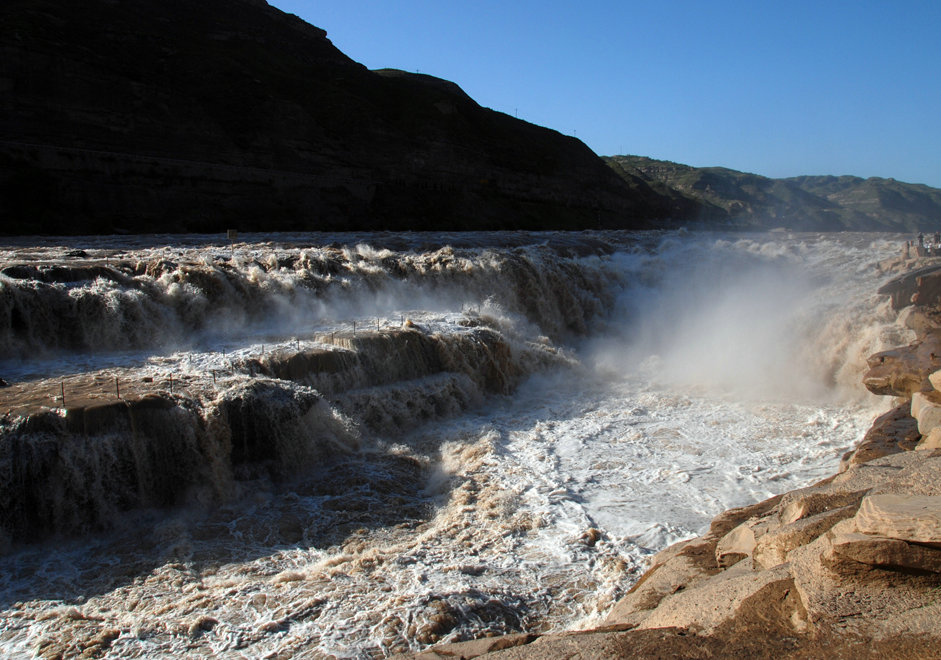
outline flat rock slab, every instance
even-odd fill
[[[941,544],[941,496],[926,496],[881,494],[868,496],[863,499],[855,519],[857,528],[860,533],[920,543]]]
[[[894,567],[941,573],[941,551],[929,547],[908,543],[899,539],[880,537],[860,533],[846,532],[831,533],[831,553],[845,557],[853,561],[879,567]]]

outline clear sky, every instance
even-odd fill
[[[336,48],[371,69],[390,67],[430,74],[456,82],[480,104],[577,137],[600,155],[635,154],[701,166],[717,165],[774,177],[808,174],[845,174],[886,177],[941,187],[941,0],[795,0],[785,1],[671,0],[582,0],[578,2],[515,0],[267,0],[271,4],[326,30]]]

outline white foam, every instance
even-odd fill
[[[570,262],[603,275],[606,288],[571,303],[585,309],[602,304],[595,316],[581,313],[591,334],[571,347],[590,369],[567,369],[534,377],[511,396],[491,398],[483,407],[394,438],[373,437],[359,455],[323,466],[280,488],[262,480],[243,484],[243,496],[216,511],[144,512],[111,535],[25,550],[0,560],[2,653],[33,653],[40,639],[88,635],[105,626],[121,631],[110,652],[116,655],[164,657],[196,652],[259,657],[276,651],[357,658],[422,648],[432,642],[517,630],[557,630],[596,623],[637,578],[649,554],[676,540],[699,533],[715,514],[826,477],[886,403],[865,393],[859,382],[865,356],[900,338],[886,309],[872,293],[882,281],[873,264],[895,252],[894,237],[875,235],[758,235],[743,237],[601,234],[579,238],[621,246],[615,255],[593,254]],[[479,272],[455,285],[449,254],[412,259],[429,273],[449,272],[448,305],[421,307],[444,289],[414,281],[387,283],[374,291],[397,290],[396,296],[363,295],[345,319],[396,319],[402,313],[435,332],[461,332],[460,303],[471,301],[521,340],[550,334],[566,316],[564,303],[483,296]],[[150,357],[155,368],[202,370],[225,367],[219,350]],[[359,270],[386,279],[381,261],[395,256],[379,245],[346,249]],[[484,238],[468,258],[476,265],[501,262],[500,251]],[[257,336],[229,342],[229,357],[260,351]],[[579,245],[571,236],[539,235],[537,239]],[[290,334],[271,343],[288,349],[296,339]],[[238,249],[264,256],[264,247]],[[525,315],[524,305],[543,310]]]

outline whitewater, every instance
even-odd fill
[[[130,379],[183,401],[199,430],[238,410],[299,410],[267,430],[277,455],[255,459],[248,448],[237,461],[197,443],[176,459],[186,485],[170,506],[124,506],[88,472],[114,470],[117,439],[70,439],[75,458],[62,491],[48,520],[28,522],[10,480],[34,454],[3,450],[0,507],[0,654],[9,657],[87,652],[98,657],[380,657],[485,635],[558,631],[596,625],[637,580],[653,552],[702,532],[715,514],[827,478],[887,404],[860,383],[868,355],[911,340],[877,290],[887,277],[879,265],[897,254],[906,237],[892,234],[740,234],[612,231],[579,233],[323,234],[243,235],[236,243],[205,235],[7,240],[0,248],[0,376],[18,387],[70,381],[85,373]],[[27,444],[29,429],[7,413],[0,431]],[[150,487],[141,475],[121,501],[131,501]]]

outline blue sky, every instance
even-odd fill
[[[776,177],[810,174],[845,174],[887,177],[941,187],[941,2],[934,0],[736,2],[719,0],[535,2],[528,0],[457,2],[443,0],[267,0],[273,5],[326,30],[331,41],[348,56],[371,69],[389,67],[430,74],[456,82],[480,104],[577,137],[600,155],[636,154],[701,166],[716,165]]]

